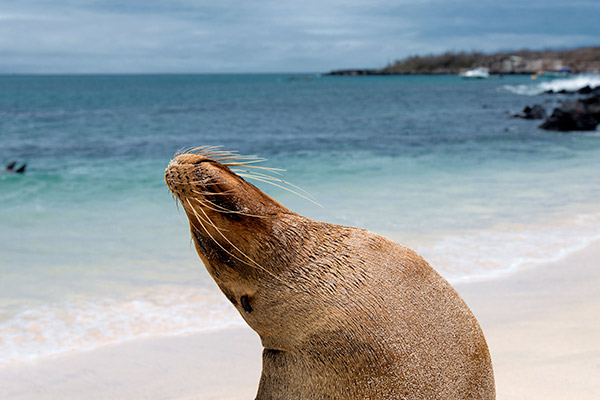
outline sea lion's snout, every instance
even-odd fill
[[[191,220],[197,220],[199,215],[207,220],[224,218],[231,219],[246,217],[267,217],[288,210],[239,176],[236,172],[248,172],[239,168],[253,168],[243,163],[250,161],[232,153],[213,151],[202,150],[178,155],[170,162],[165,172],[165,180],[169,189],[177,198],[183,206]],[[264,181],[263,175],[259,175]]]
[[[183,185],[189,185],[193,183],[202,183],[196,178],[202,178],[201,173],[203,169],[200,165],[211,161],[209,158],[193,154],[184,154],[176,157],[170,162],[165,172],[165,180],[170,190],[175,194],[181,191]]]
[[[176,157],[170,162],[165,172],[165,180],[172,193],[181,201],[184,206],[191,200],[198,202],[203,200],[208,196],[217,194],[226,196],[232,190],[231,186],[238,184],[237,176],[218,163],[206,157],[194,154],[184,154]]]

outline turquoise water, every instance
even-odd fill
[[[420,251],[450,281],[499,276],[531,263],[554,260],[600,236],[600,179],[600,132],[563,134],[537,130],[537,122],[512,119],[508,115],[537,102],[549,109],[562,97],[539,94],[545,89],[572,85],[574,80],[596,84],[596,75],[540,82],[522,76],[469,82],[452,76],[322,77],[315,75],[204,75],[0,76],[0,163],[27,162],[27,174],[0,174],[0,364],[4,365],[151,336],[185,334],[243,323],[216,289],[191,247],[185,216],[179,212],[163,181],[164,170],[175,151],[188,146],[222,145],[224,149],[269,158],[265,165],[286,169],[283,178],[309,191],[323,208],[285,191],[253,182],[288,207],[315,219],[372,229]]]

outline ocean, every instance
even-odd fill
[[[150,337],[183,335],[244,324],[217,289],[192,248],[185,214],[177,207],[164,182],[164,169],[178,149],[207,145],[266,158],[265,166],[285,169],[282,178],[309,192],[321,207],[293,193],[259,182],[251,182],[294,211],[318,220],[371,229],[418,251],[450,282],[500,277],[528,266],[558,259],[600,237],[600,131],[580,133],[546,132],[537,128],[540,122],[511,118],[525,106],[540,103],[549,111],[568,95],[546,95],[544,90],[600,85],[600,77],[591,75],[541,80],[518,75],[471,81],[452,76],[405,76],[331,77],[314,74],[269,74],[261,75],[0,75],[0,163],[27,163],[26,174],[0,173],[0,367]]]

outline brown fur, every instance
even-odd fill
[[[166,172],[166,180],[170,189],[180,201],[189,218],[191,231],[198,254],[221,290],[234,305],[252,329],[258,333],[264,345],[262,374],[256,400],[314,399],[495,399],[495,391],[491,359],[482,331],[473,315],[454,289],[419,256],[409,249],[365,230],[314,221],[292,212],[231,171],[227,166],[207,158],[202,151],[197,154],[183,154],[173,159]]]

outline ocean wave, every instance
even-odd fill
[[[492,231],[483,231],[471,234],[458,235],[441,239],[429,246],[424,246],[418,250],[430,263],[452,283],[477,279],[487,279],[505,275],[515,272],[527,265],[540,264],[557,261],[572,252],[585,248],[591,242],[600,238],[600,215],[584,214],[565,220],[531,227],[518,226],[506,227]]]
[[[593,88],[600,86],[600,74],[583,74],[571,77],[549,81],[536,82],[531,84],[511,85],[506,85],[502,86],[502,89],[521,95],[527,95],[532,96],[541,94],[551,90],[551,91],[558,92],[563,90],[570,91],[576,91],[584,87],[589,86]]]
[[[174,336],[221,329],[233,326],[243,325],[242,319],[220,293],[177,287],[163,288],[146,291],[124,299],[101,299],[80,301],[72,300],[25,310],[0,323],[0,366],[18,362],[30,362],[43,358],[73,352],[92,350],[103,346],[117,344],[137,339],[164,336]]]

